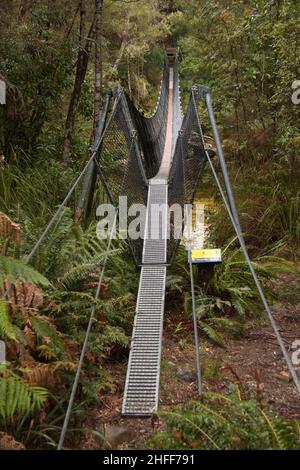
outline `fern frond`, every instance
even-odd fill
[[[40,316],[39,317],[35,317],[31,319],[31,322],[33,329],[37,335],[37,336],[50,338],[53,342],[57,344],[62,342],[61,338],[58,333],[54,325],[52,324],[51,323],[49,318]]]
[[[8,302],[2,299],[0,299],[0,335],[4,338],[6,338],[14,340],[16,339],[16,334],[14,328],[14,327],[10,319],[8,309]]]
[[[42,275],[32,267],[28,265],[21,260],[6,256],[0,255],[0,285],[3,285],[6,278],[8,278],[11,283],[15,283],[18,279],[35,284],[43,286],[49,286],[50,282]]]
[[[204,393],[199,401],[193,401],[185,404],[181,410],[177,408],[173,411],[160,414],[166,418],[166,432],[154,434],[149,443],[152,449],[172,449],[175,441],[177,441],[178,448],[205,449],[238,449],[299,449],[299,421],[280,418],[268,409],[262,409],[259,403],[255,400],[243,399],[238,391],[236,384],[232,384],[231,391],[228,395],[212,392]]]
[[[224,341],[223,337],[220,332],[219,332],[214,328],[207,323],[202,321],[199,321],[198,324],[207,335],[210,339],[219,345],[222,346],[224,345]]]
[[[4,422],[6,425],[12,422],[15,418],[19,418],[28,416],[41,408],[47,399],[48,393],[46,389],[39,387],[33,387],[23,382],[15,376],[4,377],[6,376],[0,378],[0,420]]]
[[[13,240],[12,241],[17,245],[19,245],[21,240],[21,228],[19,224],[17,224],[10,219],[7,215],[1,212],[0,213],[0,238]]]

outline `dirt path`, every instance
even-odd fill
[[[267,323],[260,326],[249,326],[242,338],[227,340],[225,348],[221,348],[202,338],[202,357],[204,390],[226,392],[229,382],[239,381],[252,389],[259,399],[284,416],[292,418],[300,418],[300,404],[295,387],[290,377],[271,328]],[[166,312],[161,370],[160,399],[160,411],[165,411],[178,404],[197,398],[196,379],[194,368],[194,352],[192,322],[182,313]],[[127,362],[107,364],[107,366],[115,377],[118,389],[115,394],[104,396],[96,407],[92,409],[86,425],[93,429],[105,434],[113,449],[141,449],[154,431],[163,429],[162,419],[155,417],[151,419],[122,418],[120,414]],[[290,350],[293,340],[300,337],[300,305],[289,305],[283,306],[277,305],[273,311],[288,349]],[[81,448],[97,449],[104,448],[100,439],[88,435]]]
[[[233,367],[238,377],[240,377],[241,381],[256,389],[263,403],[270,405],[275,411],[289,418],[300,418],[300,402],[296,388],[293,382],[272,329],[267,323],[260,328],[255,327],[247,329],[242,339],[238,341],[229,341],[226,350],[226,362]],[[278,325],[286,347],[291,355],[293,341],[300,338],[300,305],[278,305],[272,310]],[[225,376],[225,380],[232,377],[232,373],[227,369]]]

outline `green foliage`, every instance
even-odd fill
[[[137,274],[127,254],[127,248],[122,242],[116,241],[110,251],[106,251],[105,241],[96,238],[96,228],[94,222],[85,230],[75,225],[75,230],[65,234],[61,239],[61,247],[56,241],[52,247],[56,247],[57,271],[62,274],[54,283],[54,288],[48,291],[48,295],[50,303],[48,310],[51,316],[55,317],[61,326],[69,335],[72,331],[76,335],[76,328],[80,325],[85,325],[92,305],[95,301],[94,296],[103,260],[108,255],[108,260],[103,287],[109,291],[102,300],[96,300],[96,312],[101,324],[106,321],[113,326],[121,326],[126,327],[128,320],[132,315],[133,286],[138,284]],[[48,249],[46,244],[44,254]],[[64,258],[64,265],[60,263]]]
[[[39,316],[34,316],[31,320],[32,329],[37,336],[38,342],[37,349],[39,349],[39,339],[42,344],[45,339],[48,340],[45,342],[49,343],[49,339],[51,342],[49,347],[57,353],[62,353],[64,350],[64,342],[62,336],[58,334],[58,333],[54,325],[50,323],[47,317]]]
[[[13,339],[17,338],[16,337],[14,327],[10,319],[10,317],[8,311],[8,302],[2,299],[0,301],[0,336],[4,338]]]
[[[0,170],[0,206],[5,213],[10,215],[15,221],[21,224],[22,230],[21,249],[23,253],[29,253],[52,216],[57,206],[65,196],[66,190],[73,178],[73,171],[62,170],[62,165],[53,162],[49,164],[42,164],[32,168],[23,169],[18,165]],[[71,243],[75,244],[77,226],[73,222],[70,209],[66,208],[31,261],[32,265],[40,272],[47,276],[59,275],[59,257],[68,256],[72,249]]]
[[[199,320],[199,324],[208,337],[219,345],[223,345],[224,339],[224,334],[236,336],[242,333],[246,319],[259,317],[263,308],[259,294],[241,249],[233,248],[234,238],[223,251],[223,262],[216,267],[207,285],[202,287],[198,286],[196,294],[196,310]],[[281,273],[293,272],[294,268],[291,263],[272,254],[271,248],[268,253],[253,259],[252,263],[261,282],[264,286],[265,295],[271,300],[274,296],[274,292],[271,281],[275,279]],[[186,294],[185,307],[186,311],[190,311],[191,307],[189,294]]]
[[[283,260],[262,252],[263,246],[300,246],[299,212],[299,109],[290,103],[291,83],[298,77],[299,65],[295,59],[295,45],[299,36],[299,4],[287,1],[253,2],[177,0],[167,5],[155,0],[142,0],[137,3],[108,0],[104,2],[101,37],[101,89],[106,90],[117,82],[125,86],[138,107],[154,107],[160,81],[163,56],[162,45],[170,31],[180,48],[182,90],[186,93],[194,82],[201,82],[210,86],[213,93],[217,117],[241,213],[242,222],[259,276],[270,295],[273,277],[289,267]],[[90,141],[93,104],[93,64],[89,66],[78,107],[77,133],[72,140],[70,169],[59,164],[67,104],[73,80],[75,55],[78,48],[79,19],[73,2],[39,0],[29,7],[25,1],[20,9],[16,2],[3,2],[0,6],[0,77],[7,82],[8,104],[0,109],[0,209],[22,225],[21,254],[28,253],[56,208],[64,198],[66,189],[86,158],[86,149]],[[73,366],[83,339],[102,263],[107,253],[105,246],[95,235],[95,225],[86,223],[84,228],[73,222],[73,214],[79,195],[75,193],[66,209],[28,266],[20,259],[0,256],[0,284],[7,277],[13,284],[18,278],[44,287],[44,303],[36,308],[18,309],[10,316],[7,301],[0,302],[0,335],[10,340],[21,341],[35,358],[56,365],[55,372],[65,371],[44,422],[32,424],[32,434],[36,436],[35,446],[45,441],[53,447],[63,418],[69,388],[74,376]],[[170,426],[182,427],[181,436],[167,435],[178,447],[221,448],[293,448],[295,424],[285,424],[251,400],[243,400],[234,395],[227,397],[206,397],[170,417]],[[98,364],[123,354],[127,347],[138,282],[137,275],[123,242],[115,242],[110,252],[100,299],[95,302],[96,310],[87,363],[82,376],[80,402],[74,409],[72,424],[78,430],[83,418],[82,402],[96,400],[100,390],[114,390],[114,380]],[[225,334],[239,335],[246,319],[261,311],[260,302],[241,252],[232,244],[225,252],[225,262],[218,267],[208,285],[197,291],[197,310],[200,328],[219,345],[223,343]],[[26,411],[13,393],[7,404],[9,426],[17,422],[22,437],[22,423],[44,405],[32,388],[16,377],[7,375],[0,378],[26,398]],[[168,296],[184,305],[189,314],[188,276],[185,253],[179,253],[180,268],[167,277]],[[213,237],[222,247],[233,234],[221,208],[211,222],[214,226]],[[87,10],[86,25],[88,30],[93,14],[94,2],[86,2]],[[94,205],[103,200],[103,188],[97,189]],[[204,129],[209,134],[208,120],[204,117]],[[11,416],[11,403],[16,403],[15,413]],[[181,334],[180,322],[174,332]]]
[[[108,80],[108,86],[120,81],[126,88],[138,107],[155,107],[163,60],[163,51],[159,46],[162,39],[166,38],[169,32],[169,25],[166,19],[166,15],[162,14],[156,0],[140,0],[137,7],[136,2],[126,2],[121,9],[119,3],[109,0],[104,9],[104,35],[108,40],[104,49],[104,74]],[[116,61],[120,62],[116,68]]]
[[[25,263],[21,260],[15,259],[11,257],[5,256],[0,255],[0,284],[3,285],[5,279],[9,279],[10,282],[13,283],[18,279],[19,279],[39,285],[44,286],[49,286],[50,282],[42,275],[33,268]]]
[[[3,279],[8,277],[14,282],[21,279],[27,282],[38,284],[44,287],[44,302],[35,308],[21,302],[18,310],[18,290],[15,291],[16,304],[9,314],[7,302],[1,301],[0,318],[0,336],[23,343],[36,360],[51,364],[54,377],[60,377],[61,384],[57,391],[58,394],[72,383],[74,376],[74,353],[82,344],[88,319],[94,301],[94,296],[103,260],[108,254],[108,260],[101,298],[96,303],[96,315],[89,343],[89,352],[82,378],[81,391],[78,395],[81,412],[83,406],[96,400],[100,391],[106,390],[115,391],[114,379],[99,364],[109,358],[123,356],[128,347],[128,337],[125,331],[133,313],[133,295],[131,291],[137,283],[137,274],[126,253],[127,249],[123,242],[116,241],[110,252],[106,251],[105,241],[96,239],[95,223],[84,229],[79,225],[74,223],[67,209],[58,222],[33,261],[52,277],[52,284],[42,275],[22,261],[9,257],[1,257]],[[34,428],[28,435],[29,442],[52,442],[52,438],[60,430],[49,424],[49,434],[45,426],[36,424]],[[24,439],[20,425],[23,417],[18,425],[16,434],[20,439]],[[79,427],[83,416],[78,414],[76,419]],[[63,381],[60,373],[64,370]]]
[[[240,390],[237,386],[233,386],[230,395],[210,392],[204,393],[201,400],[187,403],[182,409],[175,409],[174,411],[162,413],[166,423],[166,431],[154,435],[147,444],[152,449],[186,449],[225,450],[250,450],[255,449],[276,450],[292,450],[299,449],[300,424],[298,421],[281,418],[268,409],[263,407],[254,399],[242,397]]]
[[[43,160],[46,156],[48,160],[60,157],[62,142],[62,130],[65,119],[67,101],[73,84],[76,56],[78,48],[79,10],[77,3],[54,0],[49,4],[43,0],[37,0],[30,7],[22,5],[21,10],[12,1],[0,6],[0,53],[1,57],[0,74],[7,84],[8,105],[0,108],[0,154],[4,155],[6,162],[20,162],[23,167],[35,163],[37,158]],[[160,10],[157,0],[139,0],[138,9],[135,2],[117,2],[110,0],[102,8],[103,17],[101,27],[101,66],[103,81],[103,94],[118,82],[123,84],[138,104],[155,106],[157,90],[159,86],[163,49],[156,45],[168,35],[169,27],[164,15]],[[78,131],[72,142],[72,162],[81,161],[89,143],[91,133],[93,109],[93,63],[88,68],[78,108]],[[85,30],[90,28],[94,13],[94,3],[86,2]]]
[[[30,152],[29,158],[31,159],[44,124],[53,110],[62,92],[69,84],[68,65],[72,59],[72,48],[63,27],[70,13],[69,7],[55,6],[47,7],[44,2],[37,2],[31,7],[29,15],[26,7],[23,15],[19,13],[17,5],[11,2],[5,6],[1,6],[1,10],[7,10],[1,13],[0,30],[1,39],[0,43],[1,65],[1,73],[7,82],[8,96],[7,105],[1,109],[0,120],[0,140],[3,145],[3,152],[7,161],[14,159],[17,153],[19,160],[24,160],[24,152]],[[3,19],[9,17],[9,22]]]
[[[175,273],[173,274],[168,274],[166,280],[166,288],[170,291],[168,292],[183,293],[184,285],[184,283],[183,276],[179,274]]]
[[[51,160],[52,154],[49,154],[45,162],[44,155],[35,161],[33,166],[27,166],[25,170],[18,161],[14,164],[0,169],[0,207],[3,212],[12,216],[14,220],[22,224],[26,238],[32,246],[34,238],[49,220],[55,208],[61,201],[64,196],[66,191],[75,175],[75,169],[66,169],[58,162]]]
[[[299,76],[299,65],[295,58],[294,48],[300,33],[299,12],[300,4],[289,0],[261,2],[247,0],[242,2],[220,1],[207,2],[195,0],[188,1],[176,0],[177,10],[169,18],[172,34],[181,50],[181,85],[186,93],[193,83],[203,83],[211,88],[218,123],[222,136],[223,145],[241,214],[241,224],[250,242],[258,252],[264,247],[281,240],[287,241],[291,247],[299,245],[299,177],[300,173],[299,144],[299,107],[291,102],[292,84]],[[225,211],[220,211],[214,221],[219,243],[223,245],[233,233]],[[206,113],[202,113],[206,135],[212,135]]]
[[[33,387],[25,383],[16,375],[8,371],[2,370],[0,378],[0,421],[5,430],[12,429],[20,423],[25,421],[29,416],[34,414],[40,410],[44,405],[48,395],[48,393],[46,389],[39,387]]]
[[[285,243],[289,243],[298,246],[300,245],[300,193],[296,193],[292,196],[284,190],[282,188],[276,187],[271,195],[271,200],[264,212],[259,220],[259,225],[267,227],[272,231],[273,239],[276,234],[278,238],[283,235]]]
[[[118,327],[107,325],[104,329],[100,337],[100,347],[105,354],[105,357],[109,356],[108,350],[109,350],[113,347],[119,346],[124,348],[128,348],[129,342],[128,338],[122,329]]]

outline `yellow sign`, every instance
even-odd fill
[[[201,263],[202,262],[222,262],[221,249],[204,249],[198,250],[196,249],[191,251],[192,261],[195,262]]]

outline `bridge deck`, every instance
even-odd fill
[[[157,411],[160,371],[161,352],[164,310],[166,277],[167,245],[167,228],[168,178],[172,157],[173,119],[173,68],[170,66],[168,109],[166,135],[163,155],[160,168],[156,176],[149,181],[147,211],[143,252],[143,266],[141,270],[139,289],[133,331],[122,410],[122,415],[139,416],[148,416]]]

